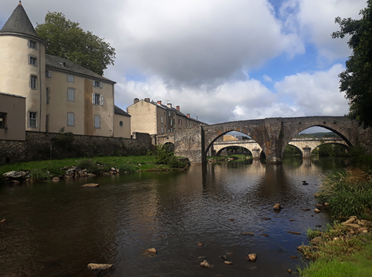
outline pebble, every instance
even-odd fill
[[[204,244],[200,242],[198,242],[198,246],[200,247],[204,246]]]
[[[87,265],[88,269],[93,270],[104,270],[109,269],[113,267],[113,264],[99,264],[91,263]]]
[[[281,208],[280,204],[278,203],[274,205],[273,209],[276,210],[280,210]]]
[[[315,214],[316,213],[320,213],[321,211],[320,210],[316,208],[317,209],[314,209]]]
[[[292,270],[291,269],[287,269],[287,271],[290,275],[292,272]]]
[[[233,262],[229,261],[224,261],[224,264],[229,265],[233,265]]]
[[[286,232],[292,234],[297,235],[301,235],[301,233],[292,231],[288,231]]]
[[[91,183],[87,184],[82,185],[82,187],[86,187],[93,188],[99,187],[99,184]]]
[[[1,223],[5,223],[6,221],[6,219],[2,219],[0,222]]]
[[[267,234],[259,234],[266,237],[270,236]]]
[[[248,254],[247,259],[247,260],[251,262],[255,262],[257,259],[257,254],[255,253],[250,253],[252,254]]]
[[[204,261],[200,263],[200,266],[204,268],[210,268],[210,265],[207,260],[204,260]]]

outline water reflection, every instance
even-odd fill
[[[305,232],[308,228],[326,224],[329,219],[326,213],[315,215],[312,211],[304,212],[302,208],[314,208],[315,201],[313,195],[317,190],[322,175],[331,169],[341,167],[343,162],[335,160],[302,161],[288,160],[281,165],[262,164],[258,161],[233,162],[191,167],[188,172],[142,173],[68,182],[34,184],[14,186],[4,185],[0,186],[0,218],[6,218],[9,222],[0,226],[0,276],[14,275],[27,276],[95,276],[85,268],[89,262],[115,263],[115,270],[108,272],[106,276],[244,276],[250,272],[259,276],[287,276],[287,268],[296,269],[299,261],[290,259],[289,255],[298,255],[295,248],[306,240]],[[214,269],[206,270],[199,267],[199,256],[203,256],[214,265]],[[80,186],[87,181],[97,181],[100,185],[99,189],[84,189]],[[153,246],[159,251],[156,257],[141,256],[144,250]],[[235,253],[229,258],[235,265],[226,267],[221,258],[227,251]],[[258,259],[255,265],[246,261],[245,257],[248,252],[258,253]],[[284,206],[280,213],[274,213],[272,208],[276,202]],[[254,236],[242,236],[243,231],[254,232]],[[287,231],[302,232],[300,236],[290,235]],[[308,186],[301,185],[303,180],[309,182]],[[204,248],[197,245],[198,241],[204,243]],[[263,216],[272,220],[262,220]],[[262,233],[269,235],[265,238]]]

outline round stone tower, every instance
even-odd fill
[[[45,131],[45,75],[45,42],[38,36],[23,7],[20,0],[18,5],[0,31],[0,81],[0,92],[22,96],[26,98],[26,130],[33,131]]]

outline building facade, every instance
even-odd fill
[[[25,98],[25,127],[26,131],[55,132],[62,130],[81,135],[103,136],[130,137],[130,116],[120,109],[116,109],[120,114],[115,114],[114,97],[114,88],[115,82],[65,59],[46,54],[45,42],[38,36],[29,19],[21,3],[19,4],[3,27],[0,31],[0,71],[2,82],[0,82],[0,92],[16,95]],[[115,120],[116,115],[121,118],[116,127]],[[117,128],[118,135],[114,132]]]
[[[150,98],[141,99],[135,98],[133,104],[126,109],[131,118],[131,128],[132,132],[142,132],[152,134],[162,134],[182,130],[186,128],[196,126],[204,123],[196,119],[191,118],[189,113],[186,115],[181,112],[179,106],[173,107],[171,103],[164,104],[160,101],[150,101]]]

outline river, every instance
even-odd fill
[[[191,166],[187,172],[145,172],[83,180],[16,185],[0,184],[0,219],[5,218],[8,222],[0,224],[0,276],[97,276],[86,268],[88,263],[113,263],[115,268],[98,276],[235,276],[288,276],[287,269],[295,270],[306,263],[296,251],[297,246],[307,242],[306,231],[310,228],[325,228],[330,219],[326,211],[316,215],[313,211],[316,202],[314,195],[324,174],[343,165],[342,160],[328,159],[315,161],[290,159],[279,165],[263,164],[259,161],[233,162],[224,162],[220,164],[208,164],[204,171],[202,166]],[[147,248],[157,248],[157,255],[151,257],[142,254]],[[96,182],[100,184],[100,188],[81,188],[85,182]],[[248,262],[245,257],[250,253],[257,253],[257,262]],[[198,264],[205,259],[213,266],[209,269],[201,268]],[[279,202],[283,208],[279,213],[274,213],[273,206]],[[225,265],[221,256],[226,255],[233,265]],[[241,232],[253,232],[254,236],[242,235]],[[298,231],[301,235],[290,234],[286,231]],[[304,179],[310,185],[302,185]],[[305,207],[311,211],[302,211]]]

